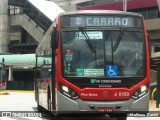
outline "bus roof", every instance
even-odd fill
[[[89,15],[95,14],[104,15],[105,14],[109,14],[114,15],[112,14],[119,15],[126,15],[133,16],[137,16],[141,17],[142,15],[138,13],[128,12],[124,11],[110,10],[76,10],[78,11],[74,11],[64,12],[59,15],[77,15],[84,14],[88,15],[91,14]]]

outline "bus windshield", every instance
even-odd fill
[[[119,29],[115,30],[96,30],[98,31],[90,30],[85,30],[85,34],[87,35],[87,39],[86,37],[83,33],[83,32],[79,30],[77,31],[66,31],[62,32],[62,48],[63,52],[62,56],[63,62],[63,73],[65,77],[120,77],[144,77],[145,75],[145,62],[144,57],[145,59],[144,48],[144,36],[143,31],[139,31],[126,29]],[[95,50],[93,53],[87,44],[86,40],[89,40]]]

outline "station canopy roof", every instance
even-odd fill
[[[4,64],[7,66],[22,67],[35,67],[36,63],[36,55],[34,54],[0,54],[0,62],[1,64],[4,57]],[[51,58],[47,57],[38,57],[38,61],[37,63],[38,65],[42,65],[44,62],[45,59],[45,62],[51,63]]]

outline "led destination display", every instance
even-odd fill
[[[115,17],[97,17],[92,16],[88,17],[71,17],[70,21],[71,20],[70,24],[71,22],[71,26],[85,25],[88,26],[129,26],[133,27],[133,19],[129,18]]]
[[[68,16],[63,17],[63,22],[62,26],[114,26],[131,27],[142,27],[142,22],[140,18],[138,17],[133,17],[135,18],[128,16],[123,16],[125,17],[121,16],[101,16],[95,15],[97,16],[70,16],[72,17]],[[66,19],[69,17],[71,19]]]

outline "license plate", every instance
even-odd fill
[[[113,112],[113,108],[111,107],[98,107],[97,110],[99,112]]]

